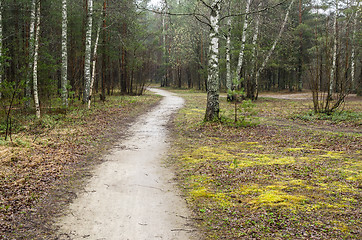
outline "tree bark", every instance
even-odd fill
[[[302,79],[303,61],[303,55],[302,57],[303,51],[303,34],[301,29],[299,29],[299,48],[298,67],[298,71],[297,75],[298,79],[298,91],[302,91],[303,85]],[[302,0],[299,0],[299,26],[301,26],[302,22]]]
[[[41,19],[40,13],[40,9],[41,5],[40,0],[37,7],[36,20],[35,40],[34,43],[34,52],[33,71],[33,84],[34,100],[36,113],[36,117],[40,119],[41,114],[40,109],[39,99],[38,88],[38,75],[37,71],[38,67],[38,56],[39,46],[40,26],[40,17]]]
[[[67,89],[68,81],[68,55],[67,50],[68,52],[67,45],[67,31],[68,27],[67,10],[67,0],[62,0],[62,57],[61,78],[61,92],[63,105],[64,107],[68,107],[68,93]]]
[[[208,73],[207,86],[207,104],[205,117],[205,121],[211,121],[219,119],[219,25],[221,6],[221,0],[214,0],[211,6],[210,5],[211,10],[210,23],[211,26],[209,36],[210,40],[209,51]]]
[[[87,24],[86,38],[85,41],[85,54],[84,75],[84,85],[83,102],[87,104],[90,95],[91,71],[91,47],[92,29],[92,25],[93,5],[93,0],[88,0]]]
[[[25,104],[25,108],[29,108],[30,107],[31,93],[31,85],[30,87],[31,82],[32,74],[31,76],[31,71],[33,71],[34,55],[35,30],[36,10],[36,0],[32,0],[31,7],[29,35],[29,67],[28,76],[26,80],[26,88],[25,93],[26,99]]]
[[[257,43],[259,34],[260,16],[258,12],[257,14],[255,22],[255,28],[253,37],[252,42],[252,54],[253,52],[252,63],[253,67],[251,81],[251,86],[248,86],[247,91],[247,97],[252,99],[256,96],[253,96],[253,95],[255,91],[254,89],[256,84],[257,60],[257,52],[258,54],[257,47]],[[258,6],[257,11],[261,8],[262,4],[262,2],[260,2]]]
[[[330,99],[332,98],[332,94],[333,88],[335,84],[335,75],[336,69],[337,51],[337,24],[338,6],[338,0],[336,0],[335,3],[336,10],[335,11],[334,22],[333,26],[334,30],[333,37],[333,49],[332,64],[330,74],[328,94],[328,99]],[[327,101],[327,105],[328,103],[330,101]]]
[[[355,56],[356,54],[356,34],[358,14],[357,13],[358,10],[360,5],[360,3],[359,1],[354,12],[353,26],[352,39],[351,59],[351,89],[353,92],[356,91],[356,81],[355,76],[356,66],[356,62],[357,60]]]
[[[232,83],[231,64],[231,18],[228,18],[227,23],[227,27],[226,46],[226,85],[228,92],[232,91]]]
[[[99,39],[101,27],[101,23],[100,23],[98,28],[95,42],[93,54],[92,63],[92,73],[90,85],[90,88],[88,102],[88,109],[90,109],[91,104],[92,92],[95,79],[96,72],[96,68],[97,52]]]
[[[242,34],[242,38],[241,47],[239,55],[237,67],[236,71],[236,75],[238,78],[239,81],[242,77],[242,68],[244,56],[244,51],[246,42],[246,38],[248,25],[248,18],[250,11],[251,0],[248,0],[246,7],[246,13],[243,25]]]
[[[2,83],[3,73],[3,53],[3,26],[2,17],[3,11],[2,0],[0,0],[0,87]],[[0,100],[2,97],[2,93],[0,90]]]
[[[273,44],[271,48],[265,58],[262,64],[262,65],[256,73],[255,81],[255,93],[254,95],[257,100],[258,97],[258,90],[259,86],[258,80],[261,73],[263,71],[267,64],[275,48],[281,37],[283,32],[289,15],[291,8],[295,1],[296,0],[292,0],[287,10],[285,17],[278,35]]]

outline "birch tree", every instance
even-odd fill
[[[214,0],[209,7],[211,11],[210,19],[210,29],[209,36],[210,40],[209,51],[208,69],[207,90],[207,104],[205,116],[205,121],[212,121],[219,118],[219,26],[221,6],[222,0]]]
[[[61,91],[63,106],[66,107],[68,106],[68,94],[67,87],[68,83],[67,80],[68,76],[67,71],[68,73],[68,68],[67,39],[68,22],[67,15],[67,0],[62,0],[62,57],[61,78]]]
[[[89,110],[91,105],[92,91],[95,79],[96,72],[96,68],[97,52],[99,39],[101,27],[101,23],[100,21],[97,32],[96,37],[93,54],[92,63],[93,61],[92,68],[92,72],[90,85],[90,89],[88,101],[88,108]]]
[[[86,36],[85,43],[85,54],[84,75],[84,85],[83,102],[87,104],[90,94],[91,74],[91,49],[92,29],[92,25],[93,5],[93,0],[88,0],[87,24]]]
[[[41,4],[39,0],[36,13],[36,28],[35,32],[34,51],[33,71],[33,85],[34,99],[36,114],[36,118],[40,118],[41,115],[40,110],[39,98],[38,89],[38,55],[39,47],[40,27],[40,19],[41,21],[40,10]]]
[[[254,85],[256,77],[257,67],[257,44],[259,33],[260,18],[260,14],[258,12],[256,16],[255,19],[255,24],[254,33],[252,41],[252,51],[251,51],[253,55],[252,58],[252,71],[250,84],[247,87],[247,98],[253,98],[253,94],[255,90],[252,88],[256,87]],[[260,2],[257,8],[257,13],[261,7],[262,6],[262,2]]]
[[[241,79],[242,75],[242,68],[244,57],[244,51],[246,42],[248,23],[248,18],[250,11],[251,0],[248,0],[247,2],[246,9],[245,13],[246,13],[244,20],[242,29],[242,33],[241,48],[239,54],[238,62],[236,70],[236,75],[239,81]]]
[[[329,85],[328,94],[327,98],[330,99],[332,98],[332,93],[335,82],[336,61],[337,59],[337,24],[338,6],[338,0],[335,0],[335,11],[333,29],[334,29],[333,36],[333,45],[332,62],[329,79]],[[327,101],[327,105],[329,102],[330,101]]]
[[[228,92],[232,91],[232,83],[231,64],[231,18],[228,18],[227,21],[227,27],[226,46],[226,85]]]
[[[288,19],[289,14],[292,6],[294,4],[295,0],[292,0],[289,5],[287,11],[285,15],[284,20],[281,27],[278,35],[275,39],[272,46],[268,52],[261,66],[256,73],[255,80],[255,91],[254,96],[256,100],[258,97],[258,89],[259,87],[258,80],[261,73],[265,68],[270,59],[273,52],[274,52],[275,48],[279,41],[281,37]]]
[[[35,30],[36,10],[36,1],[38,0],[32,0],[31,5],[30,21],[29,36],[29,73],[26,80],[26,92],[25,94],[26,98],[25,107],[28,108],[30,107],[31,92],[31,88],[30,83],[31,85],[31,77],[32,79],[31,71],[33,71],[34,55]]]

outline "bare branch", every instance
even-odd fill
[[[282,5],[288,1],[291,1],[289,0],[283,0],[283,1],[274,5],[265,7],[265,8],[259,10],[253,11],[249,11],[249,13],[246,12],[234,14],[229,14],[225,16],[223,16],[220,20],[220,21],[226,18],[230,17],[234,17],[241,16],[245,15],[258,13],[268,11],[271,9],[275,8]]]

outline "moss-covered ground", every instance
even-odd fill
[[[309,111],[313,103],[308,100],[293,100],[261,98],[256,102],[255,109],[258,113],[258,124],[248,127],[219,122],[209,123],[203,122],[206,97],[204,93],[185,91],[174,91],[186,99],[186,105],[174,119],[175,127],[172,160],[188,203],[192,209],[205,239],[362,239],[362,129],[361,122],[362,102],[360,98],[349,99],[344,107],[352,117],[330,118],[326,117],[306,118],[300,116],[311,116]],[[225,97],[220,97],[220,103],[223,117],[233,119],[233,105],[227,102]]]

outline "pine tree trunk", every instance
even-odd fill
[[[298,66],[298,71],[297,75],[298,79],[298,91],[302,91],[303,85],[302,79],[303,61],[303,55],[302,57],[303,51],[303,34],[301,28],[299,31],[299,47]],[[301,26],[302,22],[302,0],[299,0],[299,26]]]
[[[33,85],[34,99],[36,114],[36,118],[40,118],[41,115],[40,110],[39,98],[38,89],[38,75],[37,71],[38,65],[38,55],[39,47],[40,27],[40,17],[41,19],[40,13],[40,9],[41,5],[39,0],[39,2],[37,7],[36,20],[35,40],[34,43],[34,52],[33,71]]]
[[[214,0],[213,4],[211,6],[211,12],[210,21],[211,27],[209,35],[210,39],[209,54],[208,70],[207,89],[207,105],[205,117],[205,121],[211,121],[219,119],[219,30],[220,10],[220,6],[222,1],[218,0]]]
[[[354,13],[353,29],[352,36],[352,41],[351,60],[351,89],[354,93],[356,90],[356,81],[355,76],[356,66],[356,62],[357,60],[355,56],[356,54],[356,46],[355,46],[357,41],[356,40],[357,19],[358,19],[357,9],[359,9],[360,3],[359,1],[356,7],[356,11]]]
[[[63,105],[64,107],[68,107],[68,93],[67,89],[68,81],[68,57],[67,50],[68,52],[67,45],[67,30],[68,26],[67,13],[67,0],[62,0],[62,57],[61,78],[61,92]]]
[[[285,17],[278,35],[274,41],[274,42],[271,48],[265,58],[260,69],[256,72],[255,83],[255,92],[254,94],[256,100],[258,98],[258,94],[259,82],[258,84],[259,77],[262,71],[263,71],[267,64],[275,48],[281,37],[288,19],[289,14],[292,6],[294,4],[295,0],[292,0],[287,10]]]
[[[92,29],[92,25],[93,5],[93,0],[88,0],[87,24],[86,36],[85,43],[85,54],[84,75],[84,85],[83,102],[87,104],[90,95],[91,71],[91,49]]]

